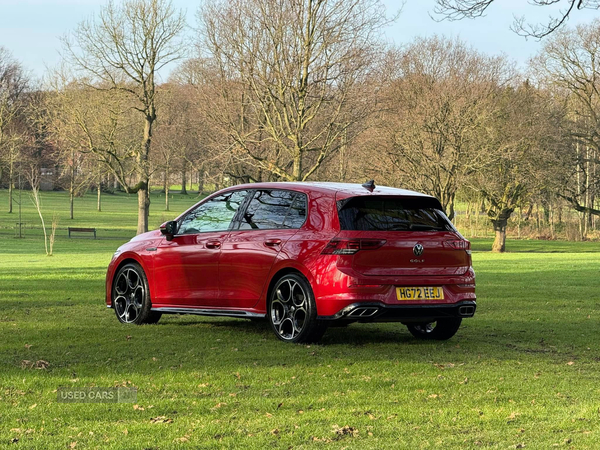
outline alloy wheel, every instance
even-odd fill
[[[308,296],[303,287],[299,282],[292,278],[286,277],[279,281],[274,290],[275,294],[271,302],[271,321],[275,331],[282,340],[294,340],[304,329],[307,323],[309,315],[308,310]]]
[[[121,322],[128,323],[134,323],[139,317],[142,311],[146,290],[144,281],[141,274],[134,267],[128,267],[120,272],[114,286],[114,296],[113,303],[118,317]]]

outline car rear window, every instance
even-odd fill
[[[443,212],[439,208],[439,203],[436,199],[413,197],[386,197],[367,196],[363,197],[353,197],[338,202],[338,213],[341,230],[372,231],[453,231],[454,228]]]

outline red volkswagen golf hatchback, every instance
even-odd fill
[[[377,187],[371,182],[363,184],[319,183],[263,183],[240,185],[216,192],[157,230],[137,236],[118,249],[109,265],[106,280],[106,302],[122,323],[156,323],[164,313],[180,313],[247,318],[266,318],[277,337],[287,342],[314,342],[320,339],[329,324],[344,322],[399,322],[406,325],[414,336],[425,339],[448,339],[456,333],[463,318],[472,317],[476,310],[475,275],[471,264],[470,243],[461,236],[444,214],[438,199],[415,192],[387,187]]]

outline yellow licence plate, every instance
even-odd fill
[[[407,300],[444,300],[444,293],[442,287],[397,287],[396,289],[397,299],[402,301]]]

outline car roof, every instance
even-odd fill
[[[318,192],[327,193],[335,195],[337,199],[342,199],[353,196],[372,195],[380,195],[401,196],[420,197],[435,198],[428,195],[414,191],[386,186],[376,186],[374,190],[367,189],[360,184],[356,183],[322,182],[262,182],[258,183],[251,183],[233,186],[229,189],[287,189],[305,192]]]

